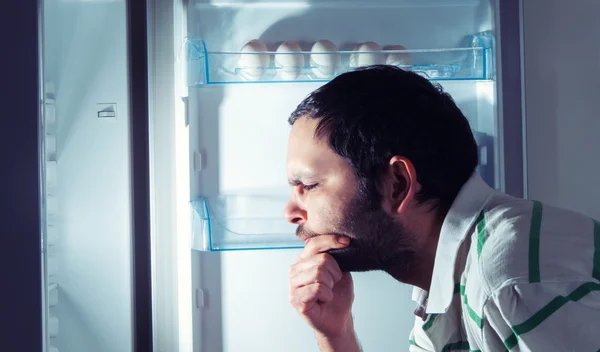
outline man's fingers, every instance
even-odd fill
[[[299,312],[303,314],[309,311],[313,308],[315,304],[324,303],[330,302],[333,297],[333,293],[331,289],[324,285],[319,283],[306,286],[300,288],[294,291],[294,294],[291,298],[292,304]]]
[[[348,246],[351,240],[348,237],[335,235],[320,235],[308,239],[304,248],[298,257],[298,261],[305,258],[333,249],[340,248],[344,248]]]
[[[322,253],[311,257],[304,259],[290,267],[290,284],[294,287],[300,287],[316,283],[321,283],[331,288],[341,279],[342,273],[336,261],[328,254]]]

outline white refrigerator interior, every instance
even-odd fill
[[[502,188],[502,174],[499,149],[494,39],[495,7],[490,1],[407,1],[190,1],[186,4],[156,1],[154,27],[150,36],[154,54],[152,83],[153,163],[155,277],[157,346],[171,351],[175,343],[179,351],[317,351],[312,331],[287,302],[287,272],[303,244],[295,238],[295,227],[284,222],[282,209],[289,195],[285,166],[287,139],[290,128],[286,119],[304,97],[339,73],[367,63],[392,63],[417,72],[439,83],[452,96],[469,119],[480,147],[481,164],[478,170],[492,187]],[[381,273],[354,274],[356,297],[353,311],[357,333],[365,351],[405,350],[414,317],[410,288]],[[314,57],[313,46],[318,40],[329,40],[328,52]],[[168,56],[174,51],[177,62]],[[252,45],[258,52],[247,51]]]

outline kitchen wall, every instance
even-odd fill
[[[129,176],[127,68],[124,1],[79,1],[45,0],[44,5],[45,53],[44,57],[45,79],[54,83],[56,88],[57,126],[55,130],[57,137],[58,215],[55,221],[59,234],[56,244],[48,252],[57,259],[59,291],[58,305],[50,313],[59,317],[59,333],[54,345],[62,352],[131,352],[131,324],[130,183]],[[117,118],[100,120],[97,116],[97,103],[117,103]]]
[[[560,0],[526,0],[524,4],[525,21],[524,26],[525,80],[527,127],[527,149],[529,197],[585,213],[600,220],[600,163],[597,155],[600,150],[600,116],[597,111],[600,93],[600,23],[596,15],[600,10],[600,3],[593,0],[564,1]]]

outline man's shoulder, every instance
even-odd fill
[[[471,238],[471,254],[474,270],[469,271],[475,276],[472,281],[481,280],[482,287],[489,293],[509,281],[517,282],[521,279],[525,281],[558,279],[562,277],[591,277],[594,259],[595,237],[600,236],[600,226],[592,219],[579,213],[545,204],[540,202],[516,198],[497,193],[490,201],[484,210],[483,215]]]

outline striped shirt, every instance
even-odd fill
[[[600,223],[583,215],[532,201],[512,197],[491,188],[475,173],[461,190],[443,223],[436,255],[431,286],[428,292],[414,287],[413,298],[418,303],[415,322],[409,341],[409,351],[600,351]]]

